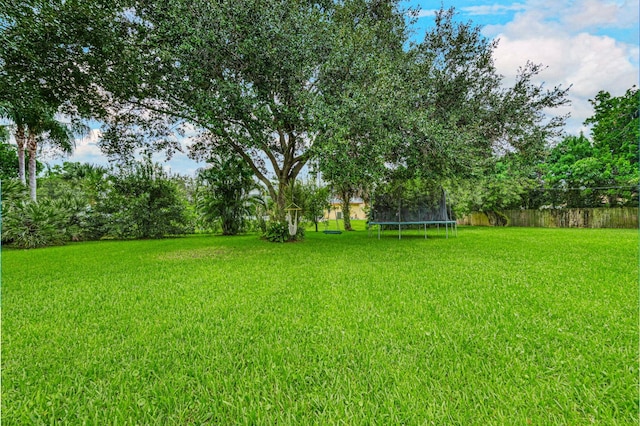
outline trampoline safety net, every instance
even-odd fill
[[[442,222],[454,220],[450,210],[446,202],[446,194],[444,190],[440,190],[434,195],[425,194],[409,199],[405,199],[392,194],[376,194],[372,206],[370,216],[370,222],[375,223],[388,222],[410,223],[421,222]]]

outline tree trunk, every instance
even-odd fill
[[[502,212],[498,211],[487,211],[485,213],[489,220],[490,225],[495,226],[507,226],[508,224],[508,219]]]
[[[26,185],[25,164],[25,151],[26,145],[25,134],[25,130],[22,125],[18,125],[16,130],[15,137],[17,146],[18,164],[18,175],[20,182],[24,185]]]
[[[343,224],[345,231],[353,231],[350,220],[350,200],[353,192],[346,190],[348,191],[341,191],[340,195],[342,200]]]
[[[29,189],[30,197],[32,201],[36,202],[36,162],[37,146],[36,135],[30,132],[29,133],[27,143],[27,150],[29,157],[28,169],[29,173]]]
[[[276,200],[277,206],[277,217],[279,221],[284,221],[286,214],[285,210],[287,206],[286,203],[286,189],[289,185],[289,181],[286,179],[279,179],[278,191]]]

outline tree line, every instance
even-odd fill
[[[289,230],[278,221],[269,220],[277,208],[265,189],[256,181],[247,165],[235,157],[217,158],[211,160],[207,166],[198,170],[195,177],[168,173],[160,163],[155,163],[148,157],[117,167],[104,167],[86,163],[68,162],[50,168],[38,163],[42,172],[38,179],[37,202],[30,200],[27,187],[17,178],[17,158],[15,146],[0,142],[0,177],[2,184],[2,243],[21,248],[32,248],[63,244],[70,241],[84,241],[106,239],[145,239],[199,233],[218,233],[232,235],[253,232],[270,241],[281,242],[303,238],[306,223],[314,223],[317,233],[318,224],[329,205],[329,192],[327,187],[320,187],[312,180],[297,182],[285,191],[287,199],[296,200],[300,208],[298,215],[301,223],[295,236],[290,235]]]
[[[87,164],[65,162],[62,166],[46,167],[37,161],[36,170],[40,173],[37,202],[33,202],[21,177],[17,147],[8,143],[6,138],[0,145],[0,178],[2,182],[2,243],[28,248],[76,241],[109,238],[153,238],[197,232],[219,232],[226,236],[253,231],[272,241],[286,241],[292,238],[283,222],[268,220],[277,210],[277,204],[255,177],[250,167],[236,155],[220,155],[210,158],[207,166],[199,170],[195,177],[172,175],[148,157],[140,161],[109,168]],[[540,208],[637,206],[639,177],[637,153],[639,92],[634,86],[623,96],[615,97],[601,91],[592,102],[595,113],[586,121],[593,125],[589,139],[583,135],[566,137],[553,147],[547,147],[542,158],[529,163],[520,153],[509,153],[492,158],[491,167],[482,168],[482,174],[459,181],[440,181],[435,184],[447,186],[455,211],[459,216],[472,211],[484,211],[496,225],[503,223],[501,211],[509,209]],[[328,207],[330,197],[346,197],[328,183],[319,186],[314,178],[305,183],[297,182],[285,189],[285,197],[301,208],[300,217],[315,224],[315,230]],[[404,187],[412,187],[418,196],[434,189],[434,182],[413,179],[401,181]],[[380,181],[375,185],[363,185],[353,191],[371,202],[371,193],[385,185]],[[304,226],[300,226],[297,238],[303,237]],[[350,217],[347,209],[343,206],[344,218]]]
[[[585,121],[585,125],[591,125],[590,135],[566,136],[556,144],[546,147],[542,156],[531,161],[516,152],[494,158],[491,165],[478,177],[455,187],[454,193],[458,212],[482,211],[488,213],[500,224],[499,212],[503,210],[516,209],[608,207],[638,206],[640,175],[638,160],[638,141],[640,137],[640,121],[639,117],[640,95],[638,88],[634,86],[623,95],[616,97],[605,91],[600,91],[591,101],[594,113]]]
[[[486,39],[472,22],[458,22],[454,9],[442,9],[436,13],[433,26],[419,42],[412,39],[415,11],[403,9],[397,0],[285,0],[277,2],[188,0],[153,1],[121,0],[64,1],[30,0],[9,4],[0,10],[0,114],[12,122],[15,140],[34,135],[28,149],[18,146],[18,157],[26,151],[30,167],[36,167],[37,146],[51,141],[63,148],[83,128],[77,124],[89,118],[104,123],[100,147],[123,171],[131,167],[136,156],[162,152],[168,157],[185,148],[194,159],[241,168],[263,187],[271,201],[268,226],[275,236],[288,223],[286,214],[300,174],[307,165],[316,168],[345,203],[356,193],[368,197],[375,183],[417,179],[461,189],[479,179],[491,179],[506,158],[517,158],[528,165],[539,164],[547,154],[546,146],[561,134],[566,117],[549,115],[554,108],[567,104],[567,87],[546,88],[535,82],[545,66],[525,63],[510,86],[495,69],[494,54],[498,42]],[[52,118],[67,116],[70,126],[54,129]],[[35,173],[29,175],[31,201],[37,200]]]

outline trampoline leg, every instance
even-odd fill
[[[399,241],[401,238],[401,226],[399,223],[398,227],[399,225]]]
[[[424,225],[425,239],[427,239],[427,226],[425,223]]]
[[[380,239],[381,229],[381,225],[378,225],[378,239]]]

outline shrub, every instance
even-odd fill
[[[296,235],[290,235],[289,230],[288,223],[279,221],[269,221],[266,225],[266,230],[263,235],[264,238],[271,242],[278,242],[280,243],[296,241],[300,241],[304,239],[305,230],[302,223],[298,224]]]
[[[278,221],[269,221],[266,226],[266,230],[264,234],[264,238],[271,242],[276,242],[283,243],[288,240],[290,236],[287,223]]]
[[[252,178],[253,172],[241,158],[229,155],[217,155],[208,161],[210,167],[199,170],[198,175],[199,186],[197,207],[200,213],[203,224],[210,226],[218,224],[222,230],[223,235],[235,235],[245,230],[247,226],[247,218],[251,214],[250,192],[256,185]]]
[[[100,239],[106,233],[105,217],[96,212],[95,207],[100,194],[106,193],[108,183],[105,169],[86,164],[74,163],[65,163],[63,167],[57,166],[47,171],[45,177],[40,180],[38,190],[38,200],[51,200],[51,203],[68,212],[68,221],[66,227],[66,233],[69,240],[75,241]],[[87,170],[95,171],[95,176],[90,175]],[[80,171],[86,172],[82,175]]]
[[[176,184],[164,171],[160,165],[154,164],[148,159],[111,178],[112,185],[99,201],[96,207],[97,212],[102,217],[101,221],[106,227],[107,234],[119,238],[158,238],[168,235],[184,234],[191,231],[192,224],[187,213],[186,203]]]
[[[33,248],[59,244],[63,244],[67,238],[67,224],[69,220],[68,212],[59,206],[46,200],[37,203],[30,201],[17,203],[7,210],[3,221],[2,234],[2,242],[10,244],[20,248]]]

